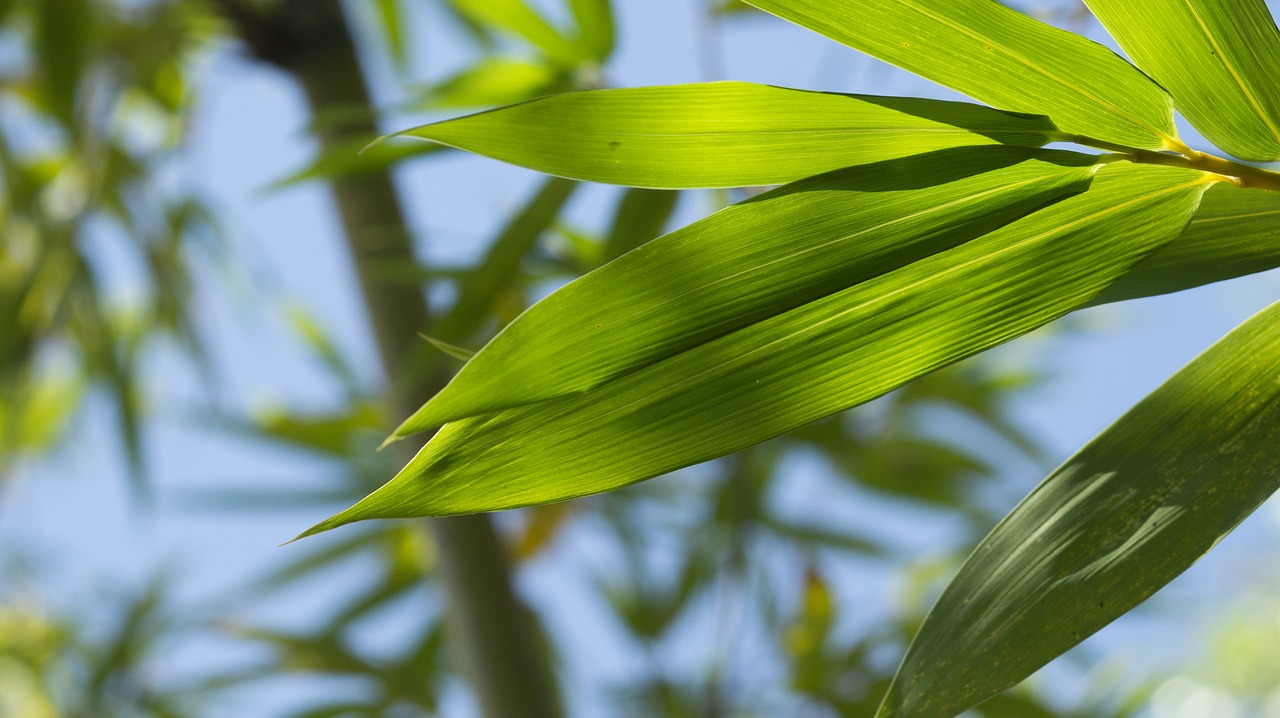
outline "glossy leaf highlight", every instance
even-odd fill
[[[1280,305],[1274,305],[1242,325],[1188,365],[1057,470],[983,540],[942,595],[909,650],[877,718],[951,718],[1017,682],[1155,593],[1211,548],[1280,487]]]

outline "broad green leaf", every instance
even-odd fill
[[[582,391],[758,321],[891,271],[984,234],[1069,193],[1083,191],[1097,168],[1091,156],[1008,147],[964,148],[842,170],[788,185],[653,241],[556,292],[513,322],[463,367],[454,380],[395,431],[399,437],[465,417]]]
[[[568,77],[563,70],[543,62],[534,62],[501,57],[484,59],[442,82],[427,93],[425,105],[435,108],[470,108],[511,104],[568,89]]]
[[[1280,159],[1280,62],[1280,34],[1264,0],[1086,0],[1087,4],[1133,61],[1171,94],[1178,110],[1215,145],[1246,160],[1265,161]]]
[[[878,717],[950,718],[1020,680],[1155,593],[1202,556],[1280,486],[1276,469],[1280,439],[1280,307],[1277,303],[1242,325],[1175,375],[1051,475],[980,543],[937,603],[912,644]]]
[[[744,448],[879,396],[916,377],[1035,329],[1089,300],[1147,254],[1178,235],[1213,177],[1188,170],[1113,162],[1099,170],[1088,191],[1059,201],[983,236],[733,332],[586,392],[448,424],[386,485],[350,509],[310,529],[308,535],[361,519],[469,513],[545,503],[609,490]]]
[[[599,62],[606,60],[614,49],[615,35],[613,15],[609,0],[567,0],[578,27],[577,42],[590,57]]]
[[[747,0],[759,8],[1000,109],[1047,115],[1064,134],[1088,136],[1109,142],[1145,149],[1181,149],[1173,121],[1171,100],[1161,88],[1113,52],[1076,34],[1046,25],[992,0]]]
[[[490,26],[520,37],[541,50],[549,58],[567,66],[573,66],[590,57],[578,46],[569,40],[523,0],[447,0],[461,14],[483,26]]]
[[[1049,142],[1055,131],[1045,118],[1014,115],[964,103],[814,92],[737,82],[606,90],[563,94],[407,130],[396,134],[435,141],[543,172],[576,179],[653,188],[733,187],[778,184],[844,167],[908,156],[951,147],[1000,143],[1036,147]]]
[[[1137,265],[1131,272],[1099,296],[1093,303],[1098,304],[1169,293],[1280,267],[1280,193],[1254,189],[1242,189],[1228,183],[1219,183],[1207,192],[1197,213],[1181,236]]]

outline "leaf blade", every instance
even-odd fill
[[[449,384],[395,431],[401,437],[460,418],[591,389],[603,382],[742,327],[983,234],[1068,193],[1083,190],[1097,168],[1086,155],[1005,147],[958,149],[840,171],[794,183],[672,233],[568,285],[522,315],[486,346]]]
[[[1088,136],[1123,145],[1153,150],[1181,148],[1172,119],[1172,104],[1165,92],[1112,51],[1077,35],[1046,25],[992,0],[932,0],[927,4],[914,0],[748,0],[752,5],[1000,109],[1048,115],[1063,133]]]
[[[965,103],[814,92],[735,82],[604,90],[563,94],[406,130],[395,135],[426,139],[547,173],[575,179],[660,189],[756,186],[778,184],[849,166],[897,158],[958,146],[1002,144],[1037,147],[1049,141],[1055,130],[1045,118],[1013,115]]]
[[[362,519],[482,512],[561,500],[615,488],[740,449],[880,395],[917,376],[1027,332],[1084,303],[1146,254],[1175,237],[1189,218],[1208,179],[1193,171],[1115,164],[1102,168],[1089,192],[1070,197],[982,237],[728,335],[581,394],[447,424],[395,478],[355,506],[307,531],[304,536]]]
[[[949,718],[1014,683],[1147,598],[1191,565],[1277,489],[1274,447],[1280,437],[1280,389],[1274,370],[1280,355],[1280,305],[1273,305],[1242,325],[1186,366],[1051,475],[981,543],[940,598],[908,652],[878,717]]]
[[[1087,0],[1088,6],[1137,65],[1171,92],[1178,110],[1214,144],[1243,159],[1259,161],[1280,160],[1280,90],[1274,80],[1280,73],[1280,34],[1264,0]]]
[[[1095,305],[1180,291],[1280,267],[1280,243],[1276,242],[1277,222],[1280,218],[1280,192],[1241,188],[1228,183],[1219,183],[1207,192],[1197,213],[1181,236],[1134,267],[1131,272],[1096,298],[1091,304]]]

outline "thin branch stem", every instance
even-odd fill
[[[1250,165],[1244,164],[1192,149],[1182,144],[1178,149],[1178,154],[1159,152],[1125,146],[1081,135],[1071,135],[1058,138],[1078,144],[1119,153],[1138,163],[1152,164],[1185,168],[1221,175],[1228,178],[1238,186],[1280,192],[1280,174]]]

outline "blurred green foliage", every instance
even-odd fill
[[[1042,462],[1040,445],[1009,420],[1005,398],[1040,377],[982,362],[969,362],[919,380],[881,401],[711,464],[601,497],[514,512],[503,525],[517,572],[530,575],[571,559],[584,533],[602,562],[577,568],[572,586],[607,615],[615,631],[586,645],[543,629],[544,649],[563,670],[565,696],[584,691],[567,667],[599,655],[623,655],[638,668],[604,691],[616,716],[871,716],[902,650],[957,558],[1000,513],[981,498],[1000,494],[1009,457]],[[9,463],[58,447],[90,386],[107,390],[135,476],[141,477],[145,397],[142,365],[156,341],[177,341],[198,364],[205,355],[192,304],[194,263],[219,252],[218,225],[208,204],[165,177],[166,168],[181,151],[200,80],[195,61],[211,44],[246,35],[245,16],[269,15],[273,2],[10,0],[0,3],[0,41],[21,51],[0,71],[0,473]],[[84,615],[51,616],[14,589],[0,595],[0,715],[18,718],[217,715],[217,696],[301,675],[353,681],[344,699],[297,706],[282,716],[431,716],[458,675],[440,614],[433,547],[419,525],[382,522],[308,543],[215,612],[225,640],[261,649],[241,666],[213,668],[196,682],[149,673],[160,645],[210,628],[205,621],[175,620],[165,602],[168,583],[159,580],[133,599],[96,608],[114,615],[114,629],[102,635]],[[682,194],[619,189],[603,226],[581,226],[562,212],[578,185],[552,178],[512,216],[473,267],[388,267],[397,277],[452,291],[429,332],[443,346],[476,347],[527,306],[538,290],[597,267],[665,231]],[[370,0],[376,36],[363,38],[370,52],[383,52],[423,109],[479,108],[605,83],[615,35],[614,16],[606,0],[565,0],[561,9],[573,27],[556,25],[523,1],[436,0],[477,50],[474,64],[448,77],[420,83],[408,58],[418,33],[401,0]],[[383,431],[383,412],[322,324],[296,306],[284,312],[300,344],[316,356],[347,403],[322,413],[279,407],[252,417],[209,412],[212,429],[299,452],[331,469],[307,488],[197,486],[176,497],[189,511],[266,512],[346,505],[382,482],[394,461],[373,451]],[[253,603],[340,577],[356,565],[368,579],[306,631],[259,625],[240,616]],[[823,518],[871,505],[951,526],[952,543],[925,565],[902,568],[900,537]],[[1044,697],[1033,688],[1019,688],[980,709],[986,718],[1116,717],[1136,714],[1135,697],[1120,689],[1066,702]],[[381,146],[359,155],[357,145],[318,155],[302,169],[280,168],[280,186],[381,172],[406,161],[431,162],[434,148]],[[866,616],[848,597],[848,576],[901,571],[906,589],[892,615]],[[123,245],[142,272],[141,294],[119,296],[101,244]],[[400,639],[395,654],[373,651],[359,639],[361,629],[390,622]],[[796,480],[796,461],[823,468],[820,489]],[[725,22],[736,22],[742,3],[717,3]],[[423,343],[435,362],[454,368],[459,364]]]

